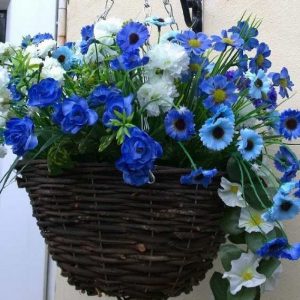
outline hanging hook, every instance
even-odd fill
[[[194,32],[202,32],[203,27],[202,20],[203,16],[202,9],[202,0],[180,0],[181,2],[182,7],[185,21],[187,26],[192,28]],[[190,11],[190,7],[192,10],[192,15],[191,17]]]

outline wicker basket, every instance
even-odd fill
[[[190,170],[165,167],[158,167],[155,171],[156,183],[142,188],[135,188],[124,184],[120,173],[111,165],[105,163],[79,164],[71,171],[57,177],[48,176],[46,160],[36,160],[29,164],[18,179],[19,187],[24,187],[28,191],[33,209],[33,214],[49,248],[49,252],[62,270],[62,275],[68,277],[68,282],[89,295],[99,295],[103,293],[123,299],[143,299],[160,300],[188,292],[204,278],[206,273],[211,267],[220,245],[224,240],[224,234],[220,231],[219,222],[223,212],[223,206],[216,192],[220,177],[207,189],[198,189],[180,185],[179,178]],[[24,163],[20,162],[16,169],[21,170]]]

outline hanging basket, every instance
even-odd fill
[[[46,160],[37,160],[32,162],[23,170],[24,162],[19,163],[16,169],[22,172],[18,180],[19,187],[26,189],[30,197],[34,216],[49,248],[49,252],[62,270],[62,275],[68,277],[68,282],[89,295],[99,295],[103,293],[123,299],[146,299],[157,300],[177,296],[182,293],[187,293],[204,278],[206,273],[212,266],[212,261],[216,257],[219,246],[224,240],[224,236],[219,227],[219,221],[223,213],[223,206],[216,192],[221,178],[216,178],[212,185],[207,189],[179,185],[179,177],[190,170],[167,167],[158,167],[155,171],[156,183],[140,188],[124,185],[121,174],[111,165],[106,163],[89,163],[79,164],[72,170],[56,177],[51,177],[48,173]]]

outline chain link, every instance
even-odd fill
[[[104,20],[106,19],[114,4],[114,0],[106,0],[105,9],[103,13],[99,16],[97,18],[97,22],[101,20],[101,19]]]
[[[152,8],[150,4],[149,0],[145,0],[144,5],[144,9],[145,17],[146,19],[150,17],[152,14]]]
[[[174,16],[174,13],[172,3],[171,5],[170,0],[163,0],[164,7],[167,13],[172,20],[174,20],[176,28],[176,30],[179,30],[179,27]],[[172,30],[174,30],[172,24],[171,26]]]

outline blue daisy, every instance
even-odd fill
[[[251,98],[256,99],[262,99],[263,95],[267,94],[269,93],[271,84],[269,79],[265,72],[262,70],[260,70],[256,73],[252,73],[248,72],[246,75],[248,79],[249,78],[251,82],[250,83],[249,94]]]
[[[240,49],[243,47],[244,41],[240,36],[238,33],[231,33],[231,35],[228,35],[228,33],[225,29],[221,32],[221,36],[212,35],[212,41],[214,44],[214,49],[217,51],[225,51],[228,46],[230,46],[236,49]]]
[[[300,137],[300,111],[298,110],[288,109],[283,112],[280,116],[280,118],[279,133],[289,140],[294,139]]]
[[[145,44],[145,43],[148,39],[150,35],[148,30],[146,26],[141,23],[137,22],[129,22],[121,29],[117,35],[117,43],[120,48],[125,52],[132,51],[139,48]]]
[[[250,60],[249,66],[252,72],[256,72],[261,69],[265,71],[267,71],[272,65],[271,61],[267,59],[271,54],[271,51],[266,43],[262,43],[258,45],[256,56]]]
[[[171,30],[173,31],[165,32],[167,33],[163,34],[160,40],[160,43],[171,42],[177,42],[176,38],[177,36],[180,32],[175,30]]]
[[[200,138],[203,144],[210,150],[219,151],[224,149],[232,142],[234,133],[234,123],[230,119],[224,118],[219,118],[215,120],[215,118],[209,118],[205,123],[200,130],[199,133]]]
[[[287,97],[287,98],[289,97],[288,90],[292,91],[292,87],[294,86],[294,83],[291,81],[287,68],[283,68],[280,73],[274,73],[272,77],[272,78],[274,85],[275,86],[279,86],[280,90],[279,93],[283,98]]]
[[[274,87],[271,87],[271,88],[267,94],[262,93],[262,98],[260,99],[252,99],[252,101],[256,108],[261,107],[265,108],[267,110],[272,110],[276,109],[277,105],[277,93]]]
[[[224,104],[225,105],[230,107],[237,101],[236,87],[233,82],[227,80],[226,76],[220,75],[215,75],[217,76],[202,81],[199,86],[200,90],[206,94],[207,96],[203,103],[206,108],[213,111],[216,111],[220,105]]]
[[[190,140],[193,135],[195,134],[195,130],[194,117],[192,112],[186,108],[184,107],[179,108],[181,109],[171,109],[166,116],[164,121],[165,127],[166,132],[169,136],[177,141],[185,141]]]
[[[217,119],[222,118],[224,118],[229,120],[234,123],[235,121],[235,117],[233,112],[231,108],[225,105],[220,105],[218,109],[216,110],[215,114],[211,117],[213,124]]]
[[[52,53],[52,57],[58,60],[58,61],[63,67],[67,71],[71,69],[73,62],[73,53],[71,49],[69,47],[65,46],[61,46]]]
[[[281,257],[282,253],[282,251],[288,247],[288,240],[285,238],[280,237],[267,242],[259,249],[256,252],[257,255],[264,257],[273,257],[277,258]]]
[[[205,170],[201,168],[198,169],[193,171],[189,174],[181,176],[180,181],[181,184],[184,185],[201,185],[206,188],[212,183],[213,179],[218,173],[217,169]]]
[[[177,35],[177,39],[180,43],[186,50],[188,53],[192,53],[196,55],[200,55],[204,53],[207,49],[211,47],[211,41],[207,36],[206,34],[199,32],[201,33],[195,33],[195,32],[191,30],[187,30],[182,33]]]
[[[237,142],[238,150],[242,156],[244,160],[250,161],[257,158],[261,153],[263,148],[263,139],[258,133],[253,130],[249,129],[242,129],[240,132],[240,141]]]

